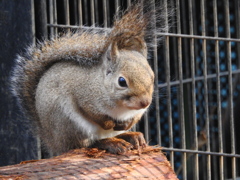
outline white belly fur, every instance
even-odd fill
[[[113,137],[122,133],[127,132],[125,131],[114,131],[113,129],[107,130],[105,130],[98,125],[94,123],[89,121],[83,117],[80,113],[76,112],[71,101],[72,100],[68,100],[60,104],[64,105],[62,108],[65,115],[71,120],[76,123],[80,131],[87,135],[90,139],[95,140],[102,139],[106,138]]]

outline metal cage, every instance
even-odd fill
[[[240,134],[237,129],[240,124],[238,120],[240,104],[239,60],[240,12],[240,2],[236,0],[213,0],[209,1],[203,0],[199,1],[187,0],[171,0],[157,2],[165,6],[165,12],[175,10],[175,14],[168,19],[170,28],[168,33],[157,34],[164,37],[162,43],[154,49],[149,60],[153,67],[156,76],[155,85],[155,93],[152,107],[141,122],[133,129],[144,132],[146,140],[152,145],[160,145],[167,154],[171,163],[180,179],[235,179],[240,176],[239,166],[240,144],[237,140],[240,138]],[[125,8],[134,2],[127,0],[117,0],[113,1],[107,0],[64,0],[60,1],[48,0],[46,5],[47,9],[47,36],[53,37],[58,34],[76,28],[84,28],[91,26],[98,28],[107,28],[112,25],[113,17],[119,6]]]

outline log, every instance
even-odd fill
[[[169,179],[173,180],[178,179],[166,157],[165,157],[160,148],[150,146],[141,151],[133,150],[126,154],[116,155],[107,153],[103,150],[95,149],[97,148],[88,149],[88,148],[72,150],[62,155],[49,159],[25,161],[19,164],[15,165],[0,167],[0,179],[70,179],[95,179],[93,180],[102,179],[160,179],[162,180]]]

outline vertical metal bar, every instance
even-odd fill
[[[35,24],[35,17],[34,4],[34,0],[31,0],[31,12],[30,12],[32,16],[31,17],[32,27],[31,25],[32,36],[33,34],[32,38],[32,42],[35,46],[36,42],[36,38],[35,35],[36,31]],[[37,158],[40,159],[42,158],[42,153],[41,142],[40,137],[38,134],[36,137],[37,154]]]
[[[237,34],[237,38],[240,38],[240,21],[239,23],[240,17],[240,2],[239,0],[235,0],[235,10],[236,22],[235,20],[236,25],[237,29],[236,27],[237,31],[236,29]],[[237,64],[238,62],[237,67],[239,67],[240,65],[240,57],[239,59],[240,55],[240,43],[237,43],[237,49],[238,59]]]
[[[194,47],[194,38],[191,38],[190,41],[190,49],[191,67],[191,71],[192,85],[191,89],[192,103],[193,123],[193,137],[194,141],[193,144],[193,148],[194,150],[198,150],[198,145],[197,128],[196,109],[196,100],[195,91],[196,87],[195,82],[195,66]],[[189,3],[189,21],[190,31],[190,35],[192,35],[194,34],[193,29],[193,9],[192,0],[190,0]],[[194,161],[195,159],[194,166],[194,171],[195,169],[194,175],[194,179],[197,180],[199,179],[199,175],[198,158],[198,154],[194,154]]]
[[[34,4],[34,0],[30,0],[31,4],[30,2],[31,6],[30,10],[31,12],[30,11],[31,16],[31,20],[32,24],[31,26],[32,36],[31,34],[32,39],[32,43],[35,44],[36,44],[36,39],[35,35],[36,31],[36,27],[35,24],[36,26],[35,21],[36,20],[35,13]]]
[[[57,24],[57,13],[56,0],[49,0],[49,20],[50,24]],[[53,38],[56,34],[57,36],[57,28],[53,27],[51,27],[50,30],[50,37]]]
[[[172,75],[177,78],[177,77],[179,73],[178,63],[176,62],[178,58],[177,47],[177,40],[178,38],[173,37],[169,39],[171,40],[170,43],[170,52],[172,61],[174,61],[173,65],[170,67],[172,67],[171,69],[175,68],[174,69],[173,73]],[[177,33],[176,25],[177,19],[176,21],[176,16],[172,15],[169,16],[172,16],[169,19],[169,31],[172,33]],[[169,5],[168,6],[170,9],[170,11],[173,11],[173,9],[175,6],[176,0],[172,0],[169,2],[168,0]],[[177,96],[176,99],[178,99]],[[171,14],[171,12],[169,13]],[[176,88],[177,90],[177,87]]]
[[[160,135],[161,131],[160,130],[160,117],[159,102],[159,98],[158,79],[158,66],[157,43],[157,39],[156,35],[153,35],[153,41],[152,39],[153,48],[150,50],[153,50],[153,68],[155,76],[154,87],[154,97],[155,105],[156,111],[155,109],[156,117],[157,141],[159,145],[161,144],[161,140]],[[146,114],[144,120],[145,128],[144,126],[145,136],[146,140],[149,141],[149,128],[150,130],[149,123],[149,119],[147,115]],[[151,1],[146,2],[148,1],[143,2],[143,1],[141,2],[146,4],[141,8],[145,7],[148,7],[148,9],[154,12],[156,8],[155,7],[155,0],[149,0]],[[151,17],[152,24],[154,24],[155,25],[151,28],[156,28],[156,17],[154,16]]]
[[[103,0],[103,23],[105,28],[108,27],[107,14],[108,16],[107,11],[107,4],[106,0]]]
[[[171,77],[170,72],[170,63],[169,46],[169,36],[165,36],[165,54],[166,74],[167,92],[167,100],[168,118],[169,136],[169,147],[172,148],[173,148],[173,136],[172,119],[172,115],[171,98],[171,94],[170,77]],[[166,28],[167,30],[168,28],[168,18],[167,13],[168,15],[167,2],[168,4],[167,0],[165,0],[164,3],[164,10],[166,14],[165,24]],[[174,152],[172,151],[170,151],[170,159],[172,167],[173,169],[174,167]]]
[[[47,38],[47,10],[46,1],[36,1],[34,2],[34,6],[35,10],[34,8],[36,18],[35,19],[35,26],[37,27],[35,35],[37,39],[42,40]]]
[[[240,39],[240,21],[239,23],[240,17],[240,2],[239,0],[235,0],[235,13],[236,21],[235,19],[236,27],[237,38]],[[236,52],[237,54],[237,67],[239,67],[240,65],[240,43],[238,43],[236,44],[237,48]],[[238,178],[240,175],[240,167],[239,160],[236,160],[236,165],[237,173],[236,171]],[[240,143],[236,138],[236,149],[240,144],[238,143]],[[237,78],[238,83],[239,81],[239,77],[234,76],[236,77],[234,78]],[[238,151],[235,153],[239,153]],[[236,131],[235,133],[237,133]],[[236,120],[235,121],[236,123]]]
[[[131,6],[131,0],[127,0],[127,5],[128,7]]]
[[[219,52],[219,42],[217,39],[215,42],[215,59],[216,65],[217,83],[217,107],[218,125],[218,134],[219,148],[219,152],[222,153],[223,153],[223,142],[222,125],[222,121],[221,102],[221,90],[220,75],[220,71]],[[218,21],[217,4],[217,0],[214,0],[213,2],[213,6],[214,24],[214,36],[216,37],[220,36],[218,34]],[[223,156],[220,156],[219,161],[219,166],[220,178],[223,180],[224,173],[223,168]]]
[[[157,140],[159,145],[161,146],[161,126],[160,119],[161,121],[160,114],[160,109],[159,96],[159,92],[158,83],[159,85],[158,76],[159,72],[158,71],[158,59],[157,42],[157,37],[155,34],[153,41],[153,59],[154,71],[155,77],[154,84],[155,82],[154,88],[155,86],[154,93],[155,99],[154,97],[155,103],[155,114],[156,118],[157,132]],[[153,17],[154,25],[155,23],[155,28],[157,28],[156,25],[156,17]],[[155,10],[155,1],[152,2],[154,2],[153,6],[153,10]]]
[[[53,11],[54,9],[53,16],[53,23],[56,24],[57,24],[57,4],[56,0],[53,0]],[[59,29],[55,28],[54,31],[55,36],[57,36],[58,30]]]
[[[205,110],[206,117],[205,120],[205,129],[207,137],[207,151],[210,152],[210,141],[209,120],[209,111],[208,94],[208,90],[207,73],[207,60],[206,43],[206,39],[203,39],[202,42],[203,60],[204,70],[203,68],[204,80],[204,92]],[[205,15],[205,0],[201,0],[201,18],[202,32],[202,36],[206,36],[206,29],[205,24],[206,20]],[[211,156],[209,155],[207,155],[207,179],[210,180],[211,178]]]
[[[146,112],[144,115],[144,131],[145,139],[148,144],[149,141],[149,122],[148,115]]]
[[[150,130],[149,131],[150,127],[149,122],[149,118],[148,113],[145,113],[144,120],[144,133],[146,141],[149,142]],[[155,10],[155,2],[154,0],[150,0],[149,3],[150,3],[149,7],[150,5],[150,10],[153,11]],[[153,22],[153,24],[156,24],[156,20],[155,19],[151,19]],[[140,7],[143,8],[144,8],[144,6]],[[143,10],[144,12],[144,9]]]
[[[145,124],[144,129],[144,133],[147,144],[149,141],[150,130],[149,129],[149,116],[146,112],[144,116],[144,126]],[[118,10],[119,0],[115,0],[115,9],[117,13],[119,13]],[[117,14],[117,19],[119,16],[119,14]],[[128,8],[130,4],[129,3],[128,1]]]
[[[236,21],[235,19],[236,26],[237,38],[240,39],[240,21],[239,23],[240,17],[240,1],[238,0],[233,1],[235,2],[235,11]],[[238,57],[237,60],[237,67],[239,67],[240,65],[240,43],[237,43],[237,51],[236,49],[237,57]],[[238,160],[235,162],[238,163],[237,165],[236,163],[237,175],[238,176],[240,176],[239,163],[238,162],[240,161]],[[238,140],[236,145],[237,147],[239,146],[239,142]],[[238,76],[238,80],[239,82],[239,78]],[[235,152],[238,153],[240,152]]]
[[[63,2],[64,6],[64,12],[65,18],[64,16],[65,23],[66,25],[70,25],[70,20],[69,5],[69,1],[68,0],[64,0]],[[69,28],[65,30],[67,30],[68,33],[70,30]]]
[[[92,0],[90,1],[91,15],[91,26],[95,27],[95,13],[94,4],[94,0]]]
[[[116,13],[119,7],[119,0],[115,0],[115,11]]]
[[[79,26],[83,26],[83,16],[82,13],[83,15],[82,10],[82,0],[78,0],[78,16],[79,22]]]
[[[149,142],[150,140],[149,135],[150,137],[150,134],[151,130],[150,132],[149,118],[147,113],[145,113],[144,120],[144,133],[146,141]],[[153,7],[149,8],[153,11],[155,7],[154,6],[155,4],[155,0],[151,0],[152,5],[151,6]],[[128,4],[128,8],[129,6],[130,5],[132,4]],[[154,24],[156,24],[155,21]],[[141,3],[143,3],[142,1]],[[143,8],[142,6],[141,8]],[[144,9],[143,10],[144,12]]]
[[[235,154],[235,135],[234,124],[233,105],[233,86],[232,75],[232,71],[231,52],[231,42],[229,41],[227,41],[227,56],[228,72],[228,76],[229,94],[229,101],[230,115],[230,123],[231,141],[231,153],[234,154]],[[224,2],[225,12],[225,16],[226,22],[225,20],[226,26],[226,36],[227,38],[231,38],[230,31],[230,20],[229,15],[230,17],[229,6],[229,0],[225,0]],[[232,157],[232,179],[236,180],[236,158],[234,157]]]
[[[95,23],[98,27],[100,23],[99,22],[99,1],[98,0],[94,0],[95,9],[94,7],[95,11]]]
[[[53,24],[54,23],[53,16],[54,9],[53,4],[53,0],[49,0],[49,20],[50,24]],[[54,27],[50,27],[50,37],[52,38],[54,35]]]
[[[115,18],[118,19],[119,19],[119,11],[120,9],[119,0],[115,0]]]
[[[179,78],[179,95],[180,105],[179,103],[180,110],[180,114],[181,132],[181,147],[182,149],[186,149],[186,141],[185,126],[184,107],[184,103],[183,84],[183,80],[182,61],[182,38],[180,37],[176,40],[178,40],[178,60]],[[176,7],[177,25],[177,33],[180,34],[181,34],[181,19],[180,8],[180,4],[179,0],[177,0],[176,3]],[[183,153],[182,156],[182,176],[184,180],[187,180],[187,158],[186,153]]]
[[[70,25],[70,21],[69,10],[69,1],[68,0],[64,0],[64,7],[65,19],[65,23],[66,25]]]
[[[237,38],[240,39],[240,20],[239,22],[240,18],[240,2],[239,0],[235,0],[235,11],[236,21],[235,19],[236,26]],[[237,54],[237,67],[239,67],[240,65],[240,43],[238,43],[236,44],[237,48],[236,52]],[[240,167],[239,160],[236,161],[236,165],[237,173],[236,171],[238,178],[240,175]],[[238,143],[240,143],[236,138],[236,149],[240,144]],[[239,154],[239,151],[235,152]],[[238,78],[237,77],[239,83],[239,76]],[[236,131],[235,133],[237,133]],[[236,123],[236,120],[235,121]]]
[[[49,0],[49,20],[50,24],[57,24],[57,5],[56,0]],[[57,28],[53,27],[50,27],[50,38],[54,38],[54,36],[57,36]]]

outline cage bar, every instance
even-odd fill
[[[195,91],[196,87],[195,83],[195,67],[194,44],[195,46],[194,40],[192,37],[190,40],[190,51],[191,69],[191,79],[192,77],[191,86],[191,92],[192,106],[193,130],[193,149],[196,150],[198,149],[198,145],[197,128],[196,109],[196,100]],[[189,14],[189,30],[191,35],[195,34],[194,33],[193,28],[193,5],[191,0],[189,2],[189,10],[188,8]],[[198,167],[199,169],[198,162],[198,154],[195,154],[194,157],[194,179],[198,180],[199,178],[199,174]]]
[[[216,64],[217,82],[217,102],[218,116],[218,120],[219,138],[218,136],[219,142],[219,152],[222,153],[223,151],[222,126],[222,119],[221,104],[220,81],[220,77],[219,72],[220,74],[219,56],[219,40],[215,41],[215,60]],[[213,8],[214,14],[214,36],[217,37],[218,37],[218,32],[217,9],[217,2],[218,1],[214,0],[214,4]],[[220,173],[223,174],[223,157],[221,156],[219,160],[220,161],[219,166],[220,164]],[[217,174],[217,171],[215,167],[215,174]],[[216,160],[215,161],[216,163]]]
[[[154,88],[154,96],[155,112],[156,122],[155,120],[157,127],[157,144],[160,145],[161,145],[161,125],[160,120],[161,122],[160,114],[160,110],[159,95],[159,88],[158,73],[159,75],[158,68],[158,58],[157,41],[157,35],[156,33],[153,39],[153,68],[155,76],[155,78],[154,83],[155,81]],[[155,12],[156,9],[154,1],[152,1],[152,8]],[[153,21],[155,25],[153,28],[157,28],[156,22],[156,18],[154,17],[153,16]]]
[[[167,103],[168,121],[169,139],[169,147],[172,148],[173,148],[173,135],[172,120],[172,116],[171,99],[171,94],[170,77],[171,77],[170,72],[170,67],[169,42],[169,36],[166,35],[164,40],[165,42],[164,50],[165,56],[166,74],[167,92]],[[167,27],[166,29],[168,29],[168,16],[167,15],[168,14],[167,3],[168,2],[164,1],[164,13],[166,14],[165,22],[164,22],[166,27]],[[173,166],[174,163],[174,152],[170,151],[170,161]]]
[[[70,15],[69,4],[69,0],[64,0],[63,2],[64,8],[63,12],[64,10],[64,21],[66,25],[70,25]],[[69,27],[68,29],[67,27],[67,31],[70,31]]]
[[[50,24],[55,25],[57,24],[57,11],[56,4],[56,0],[49,0],[49,15],[50,13],[49,20],[50,18],[49,22]],[[50,37],[54,38],[53,37],[57,34],[57,28],[53,27],[50,27]]]
[[[94,0],[94,5],[95,9],[94,7],[95,14],[94,12],[95,20],[95,26],[100,26],[100,21],[99,12],[100,8],[98,8],[99,6],[99,1],[98,0]]]
[[[183,81],[182,58],[182,38],[180,37],[177,38],[178,42],[178,61],[179,79],[179,103],[180,111],[179,109],[180,114],[181,138],[181,147],[182,149],[186,149],[186,138],[185,127],[184,108],[184,100],[183,85]],[[182,172],[182,177],[187,180],[187,155],[186,153],[182,153],[182,165],[180,169],[175,173],[179,174],[181,170]],[[180,8],[180,4],[179,0],[177,0],[176,3],[176,7],[177,25],[177,34],[181,34],[181,19]]]
[[[128,7],[131,6],[131,0],[127,0],[127,5]]]
[[[204,135],[205,133],[207,137],[206,143],[205,141],[203,145],[202,143],[202,146],[206,144],[207,151],[210,152],[211,148],[210,147],[210,132],[209,128],[210,124],[209,116],[209,112],[208,93],[208,82],[207,75],[208,77],[207,66],[207,49],[206,40],[205,38],[202,42],[203,56],[203,64],[204,68],[203,72],[204,76],[204,92],[205,110],[206,117],[205,122],[205,127],[203,131]],[[201,0],[201,18],[202,32],[202,36],[206,36],[206,29],[205,25],[206,21],[205,12],[205,0]],[[211,179],[211,158],[209,154],[207,157],[207,178],[210,179]]]
[[[83,14],[82,9],[82,0],[78,0],[78,14],[79,26],[83,26],[83,17],[82,12]]]
[[[107,14],[107,1],[105,0],[103,0],[103,17],[104,27],[108,27]]]
[[[233,86],[232,71],[231,52],[231,42],[227,42],[227,63],[228,69],[229,75],[228,73],[229,89],[229,100],[230,118],[230,123],[231,141],[231,153],[234,154],[235,154],[235,135],[234,126],[233,107]],[[226,21],[225,19],[226,27],[226,36],[227,38],[231,38],[230,31],[230,20],[229,15],[230,17],[229,6],[229,2],[230,1],[226,0],[224,5],[225,7],[225,15]],[[236,178],[236,159],[234,156],[232,159],[232,178],[235,180]]]
[[[117,13],[119,6],[120,8],[119,1],[119,0],[115,0],[115,12]]]
[[[94,4],[94,0],[91,0],[90,2],[91,16],[91,26],[93,26],[94,28],[95,24],[95,11]]]

